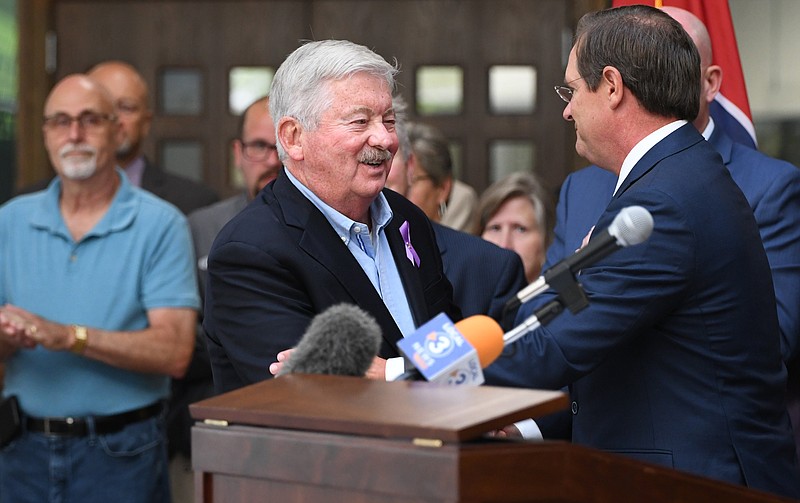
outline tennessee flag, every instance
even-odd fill
[[[710,111],[716,126],[721,128],[734,140],[754,148],[757,144],[751,113],[732,20],[727,0],[654,0],[649,1],[623,0],[613,0],[613,7],[637,4],[645,4],[657,7],[668,6],[681,8],[690,12],[700,19],[706,26],[711,40],[713,56],[712,63],[721,66],[723,73],[723,79],[719,93],[711,104]]]

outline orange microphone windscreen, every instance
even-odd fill
[[[477,351],[481,367],[485,368],[495,360],[501,353],[504,347],[503,334],[503,330],[497,322],[489,316],[483,315],[473,315],[456,323],[455,327],[464,337]]]

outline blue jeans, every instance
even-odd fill
[[[129,425],[119,432],[106,435],[96,435],[92,427],[88,436],[80,437],[55,436],[25,431],[0,452],[0,503],[78,503],[102,502],[123,503],[170,503],[170,492],[163,415]]]

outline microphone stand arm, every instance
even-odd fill
[[[520,338],[525,334],[549,322],[563,312],[565,307],[575,314],[590,304],[582,287],[578,282],[568,265],[561,263],[548,270],[544,275],[545,283],[558,292],[557,297],[535,311],[535,313],[503,336],[504,346],[507,346]]]
[[[563,306],[557,298],[550,301],[539,309],[532,315],[526,319],[519,325],[504,334],[503,339],[504,346],[507,347],[527,333],[534,330],[550,321],[560,314],[563,310]]]
[[[580,311],[590,304],[582,287],[578,282],[569,265],[562,262],[554,266],[547,271],[544,276],[546,283],[558,293],[558,298],[561,303],[574,314]]]

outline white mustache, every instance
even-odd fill
[[[87,144],[66,144],[58,151],[59,157],[63,158],[72,153],[79,153],[88,154],[94,157],[97,155],[97,149]]]
[[[75,180],[81,180],[89,178],[95,173],[97,166],[97,149],[87,144],[72,144],[70,143],[60,148],[58,153],[61,161],[64,177]],[[73,153],[81,154],[81,157],[73,157],[69,155]]]
[[[381,149],[372,148],[362,151],[359,157],[359,163],[380,163],[392,160],[392,155],[390,151]]]

